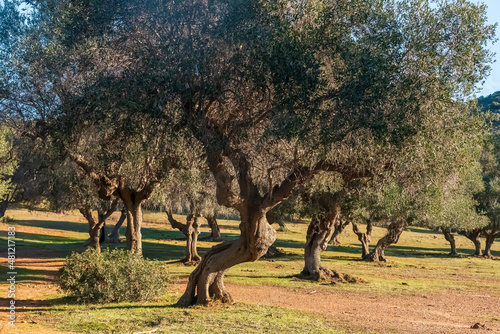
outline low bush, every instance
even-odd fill
[[[105,250],[99,253],[91,248],[82,253],[74,253],[66,258],[66,264],[61,268],[57,283],[62,291],[66,292],[80,301],[95,302],[145,301],[154,299],[163,295],[169,282],[169,276],[164,264],[144,258],[140,255],[123,250]]]

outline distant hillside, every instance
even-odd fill
[[[500,91],[498,91],[494,93],[485,97],[479,97],[477,101],[478,101],[478,105],[484,110],[482,111],[487,111],[489,110],[494,113],[500,114]]]

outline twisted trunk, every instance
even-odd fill
[[[220,231],[217,220],[215,214],[210,214],[205,217],[209,226],[211,230],[211,234],[207,239],[207,240],[216,241],[222,241],[222,239]]]
[[[216,245],[207,252],[197,267],[191,274],[185,292],[177,304],[183,308],[193,303],[202,304],[207,304],[211,300],[218,300],[228,303],[233,303],[233,299],[226,289],[223,280],[226,270],[233,266],[244,262],[255,261],[265,254],[268,248],[272,245],[275,240],[275,231],[268,223],[266,217],[266,212],[259,208],[259,206],[254,204],[240,208],[241,221],[240,225],[241,235],[237,240]]]
[[[114,200],[111,204],[110,208],[105,212],[98,210],[98,218],[97,223],[93,218],[91,209],[87,206],[80,208],[80,211],[85,218],[88,222],[89,226],[89,233],[90,237],[85,244],[90,244],[92,248],[100,252],[100,243],[106,241],[106,235],[104,227],[107,219],[111,216],[116,209],[117,205],[117,200]]]
[[[397,243],[401,234],[408,224],[405,220],[397,220],[393,222],[388,226],[388,233],[378,241],[375,248],[366,258],[367,261],[376,261],[374,262],[382,261],[386,262],[385,250],[389,245]]]
[[[192,214],[189,214],[186,218],[186,223],[184,224],[174,219],[171,212],[167,210],[168,219],[172,227],[177,229],[183,233],[186,237],[187,241],[186,250],[186,257],[181,261],[188,263],[198,261],[202,258],[197,254],[197,244],[199,232],[200,225],[199,221],[199,217]]]
[[[305,264],[304,268],[298,277],[304,279],[308,279],[317,281],[327,279],[325,270],[321,266],[321,252],[327,249],[328,241],[333,232],[335,222],[335,218],[331,219],[324,217],[316,217],[318,216],[312,218],[308,228],[304,256]]]
[[[100,252],[99,237],[99,232],[102,225],[97,223],[96,222],[92,215],[92,213],[89,207],[85,206],[79,209],[80,213],[84,216],[88,223],[89,227],[89,233],[90,237],[86,243],[90,243],[91,247],[97,251],[98,252]]]
[[[119,243],[121,242],[120,235],[120,229],[123,224],[123,223],[127,217],[126,210],[122,209],[124,210],[121,210],[121,214],[111,233],[110,233],[108,238],[108,242],[115,243]]]
[[[338,241],[338,236],[342,233],[345,228],[349,223],[349,221],[345,220],[338,220],[334,227],[334,229],[330,242],[333,245],[339,245],[341,244],[339,240]]]
[[[451,231],[451,228],[446,226],[441,226],[440,229],[442,232],[446,240],[450,243],[451,251],[449,255],[454,256],[458,256],[458,252],[457,254],[455,239]]]
[[[336,224],[340,216],[340,202],[341,192],[333,194],[329,193],[322,193],[318,201],[323,209],[322,213],[314,216],[311,220],[307,232],[304,256],[305,264],[303,270],[297,277],[316,281],[321,280],[325,280],[330,281],[339,278],[339,274],[324,268],[321,265],[321,252],[325,250],[332,235]]]
[[[475,247],[475,251],[474,256],[482,256],[482,254],[480,236],[482,232],[482,229],[473,229],[475,230],[466,231],[464,234],[467,238],[473,242]]]
[[[500,231],[498,230],[494,227],[492,227],[490,231],[484,230],[483,233],[484,234],[486,238],[485,243],[485,249],[483,255],[484,257],[489,258],[493,258],[492,254],[491,253],[491,248],[494,242],[497,237],[500,237]]]
[[[369,255],[369,247],[371,240],[371,235],[373,228],[372,220],[370,219],[369,219],[365,222],[367,223],[366,228],[366,232],[361,232],[358,227],[357,223],[352,222],[353,232],[357,235],[358,239],[361,243],[362,247],[362,259],[367,259]]]

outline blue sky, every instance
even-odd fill
[[[491,46],[491,50],[496,53],[495,58],[496,62],[491,65],[492,70],[489,76],[483,85],[480,89],[479,95],[488,95],[500,90],[500,40]],[[483,2],[488,6],[487,11],[490,24],[499,23],[500,19],[500,0],[472,0],[478,3]],[[497,25],[496,34],[497,38],[500,37],[500,27]]]

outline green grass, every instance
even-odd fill
[[[160,301],[152,303],[118,303],[98,305],[84,305],[66,304],[67,300],[63,299],[52,299],[50,307],[40,309],[29,317],[36,322],[42,321],[46,324],[63,331],[75,331],[81,333],[128,333],[155,330],[159,333],[302,333],[346,333],[341,330],[331,321],[306,313],[272,307],[245,304],[239,303],[233,306],[203,307],[198,306],[184,309],[173,306],[179,295],[169,294]]]
[[[500,261],[471,257],[473,244],[463,236],[455,235],[458,250],[462,257],[454,258],[448,256],[449,245],[440,233],[412,226],[403,233],[397,245],[390,246],[386,252],[388,263],[368,263],[360,260],[361,247],[349,225],[340,236],[341,246],[330,246],[322,255],[323,266],[361,278],[366,283],[329,285],[324,283],[293,280],[291,276],[300,272],[303,266],[303,252],[307,222],[287,223],[290,231],[278,231],[276,245],[285,251],[285,255],[275,259],[263,259],[250,263],[243,263],[227,271],[226,282],[258,286],[265,285],[321,290],[347,291],[373,295],[424,295],[449,291],[480,291],[486,289],[491,293],[500,295]],[[60,330],[88,333],[124,333],[156,329],[169,333],[217,332],[222,333],[247,332],[329,332],[333,333],[342,332],[332,322],[310,314],[277,308],[240,304],[232,307],[200,308],[179,309],[172,306],[179,296],[170,293],[158,302],[143,304],[76,305],[58,295],[48,301],[47,307],[29,315],[44,323]],[[23,251],[35,252],[37,257],[45,261],[61,261],[73,251],[82,251],[84,241],[88,238],[86,222],[75,212],[64,214],[55,214],[41,211],[9,210],[8,214],[15,220],[2,225],[2,231],[6,231],[6,226],[16,226],[16,247],[18,259],[22,257]],[[184,256],[186,243],[181,232],[171,228],[164,213],[146,212],[144,216],[143,239],[143,255],[149,258],[165,261],[174,279],[187,277],[194,268],[178,262]],[[51,272],[39,268],[35,270],[28,267],[23,269],[19,266],[17,280],[21,282],[50,281],[45,275]],[[219,220],[223,238],[230,241],[239,235],[237,220]],[[200,241],[198,250],[201,256],[216,243]],[[384,228],[375,228],[372,236],[373,244],[386,233]],[[493,245],[493,256],[500,256],[500,242]],[[107,227],[111,229],[120,214],[115,212]],[[208,225],[202,225],[201,238],[209,234]],[[125,243],[118,245],[102,245],[111,248],[125,248]],[[1,233],[2,244],[6,245],[7,233]],[[125,227],[120,233],[124,237]]]

